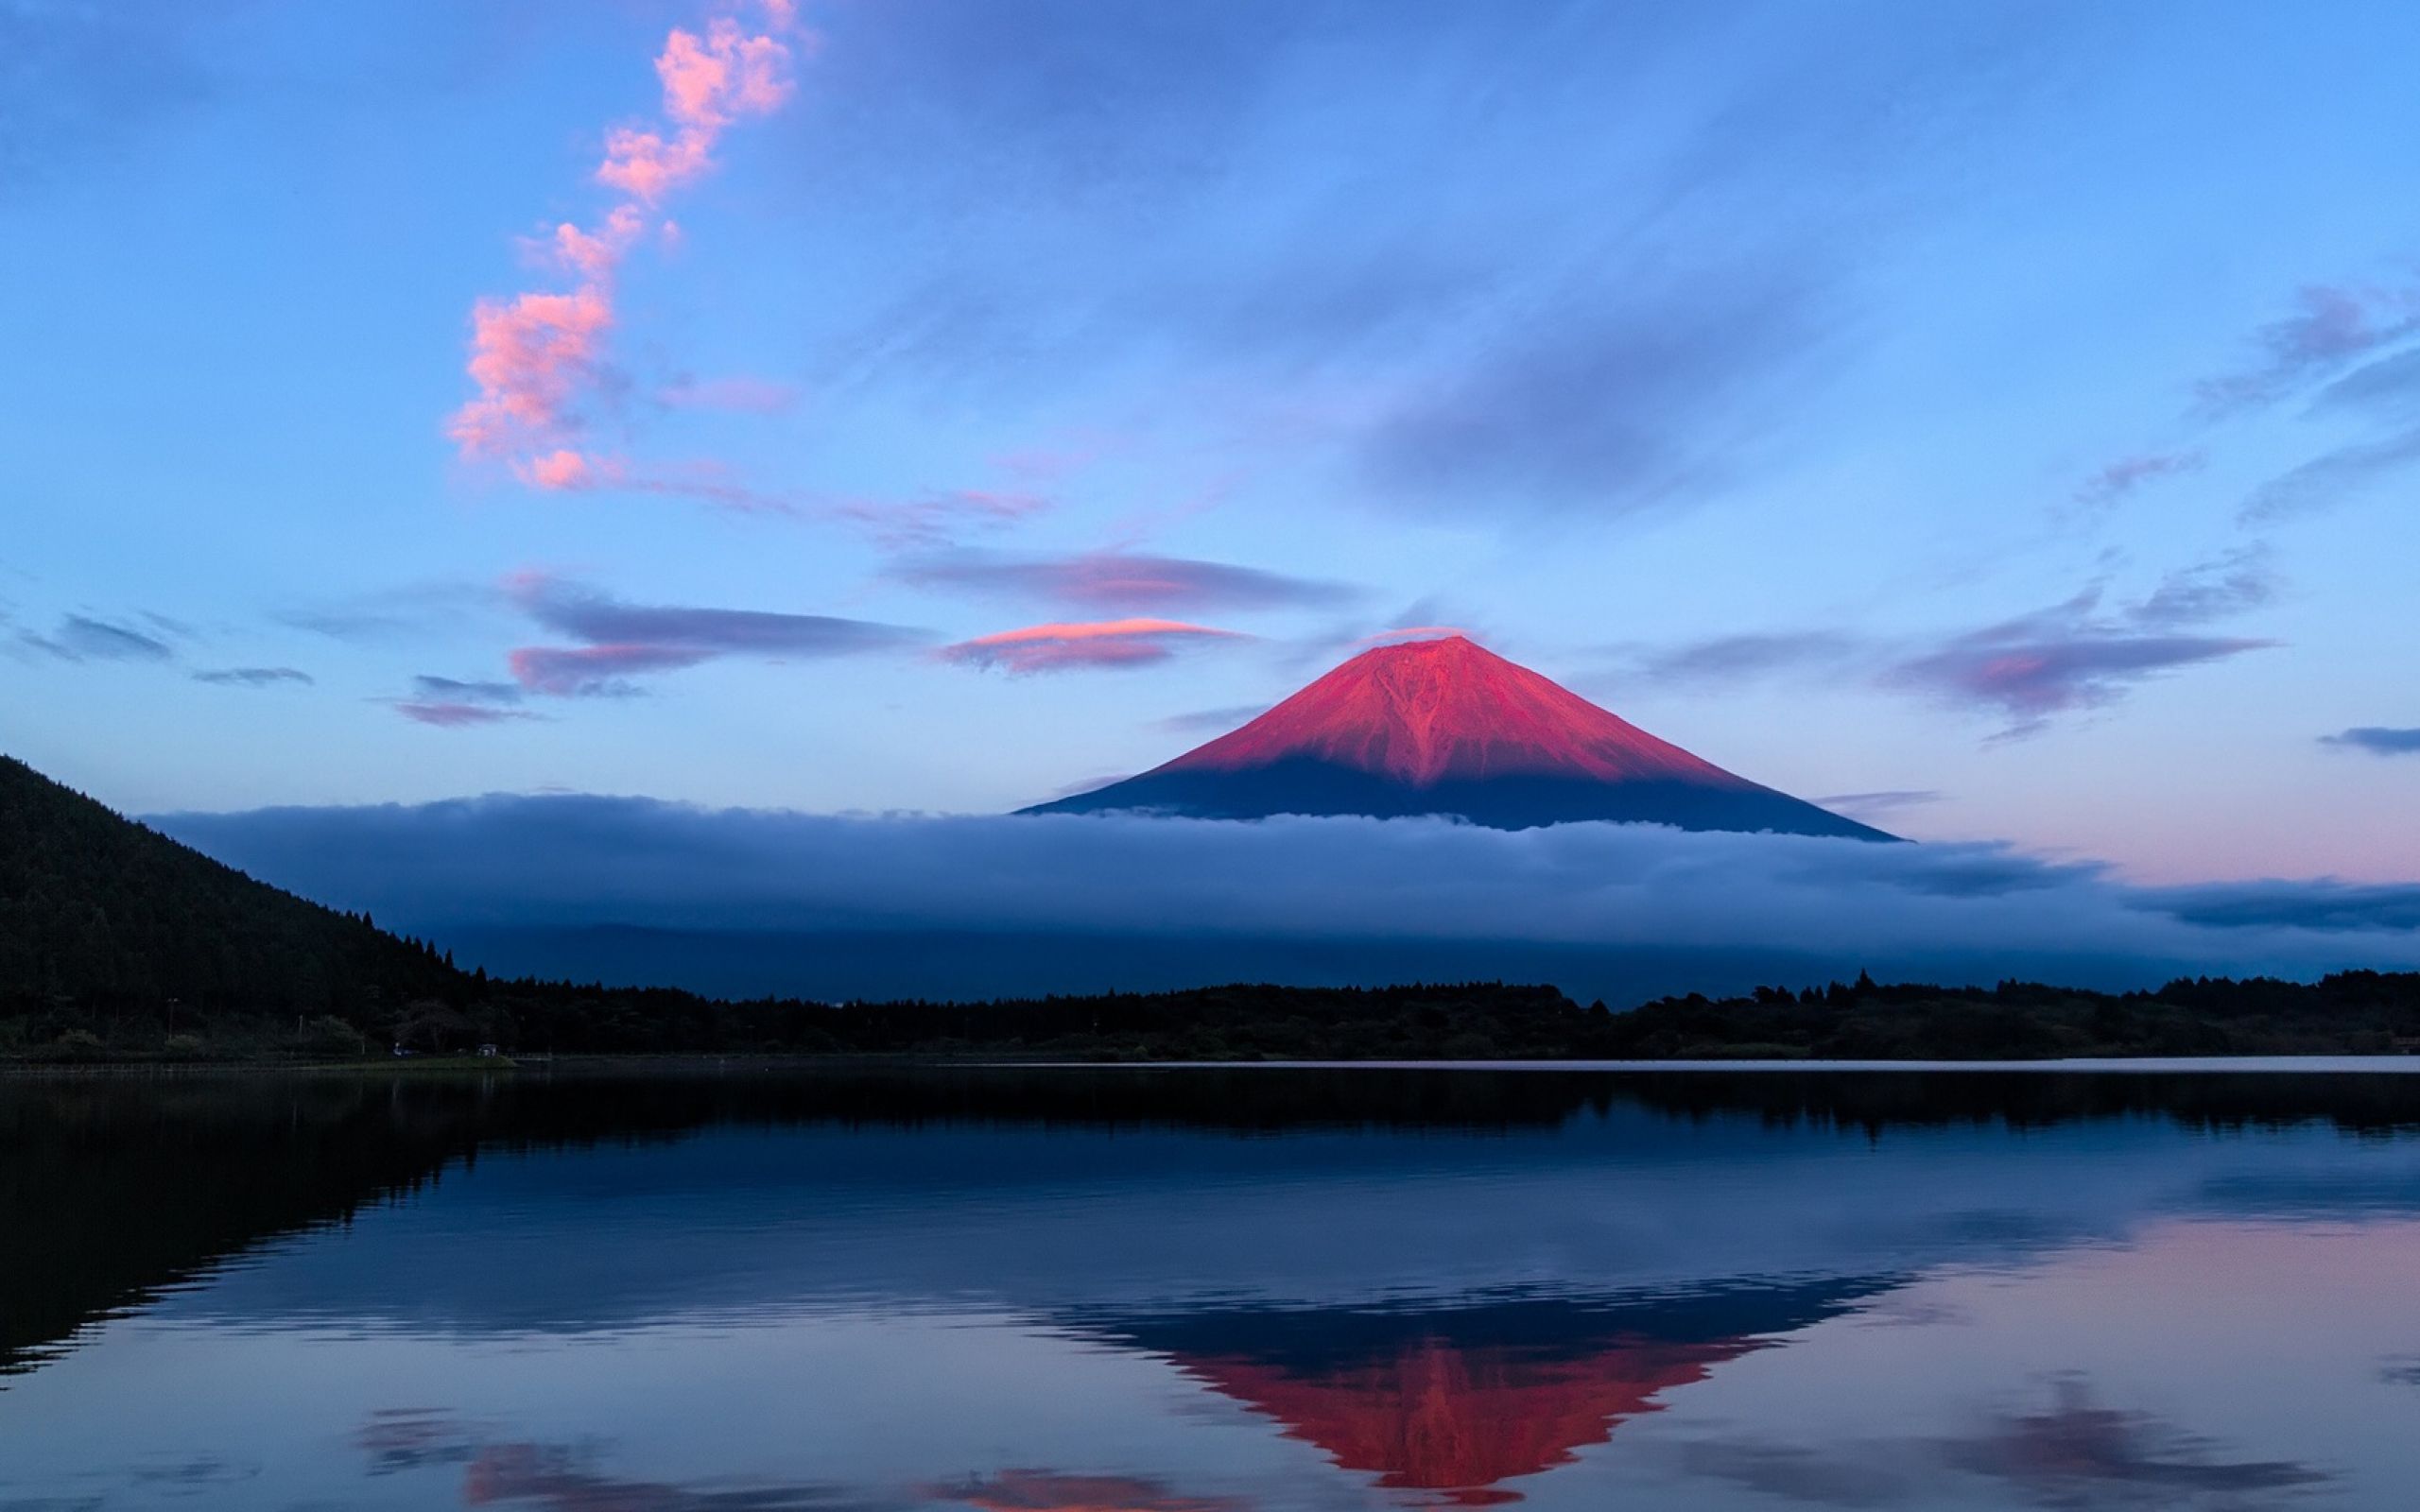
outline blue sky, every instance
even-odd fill
[[[1396,626],[1450,624],[1731,769],[1930,840],[2001,840],[2151,882],[2420,876],[2412,481],[2420,472],[2418,10],[2399,5],[1212,5],[805,0],[793,17],[750,4],[0,5],[0,746],[125,809],[372,803],[553,789],[803,811],[997,811],[1165,760]],[[466,446],[476,309],[590,291],[601,315],[510,438]],[[699,150],[670,177],[633,177],[617,129]],[[587,270],[547,251],[559,225],[614,241]]]

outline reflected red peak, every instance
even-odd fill
[[[1411,786],[1508,776],[1556,776],[1612,782],[1662,779],[1721,786],[1747,786],[1744,781],[1638,729],[1534,672],[1458,635],[1379,645],[1357,655],[1243,727],[1167,764],[1158,771],[1236,771],[1302,757],[1376,774]]]
[[[1432,1336],[1413,1342],[1391,1356],[1308,1374],[1243,1357],[1180,1357],[1178,1365],[1208,1385],[1281,1421],[1288,1435],[1315,1445],[1344,1469],[1374,1475],[1382,1487],[1435,1491],[1456,1504],[1481,1505],[1520,1500],[1498,1483],[1569,1463],[1578,1448],[1606,1442],[1618,1422],[1658,1409],[1661,1392],[1703,1379],[1713,1367],[1760,1346],[1747,1339],[1697,1342],[1630,1340],[1609,1344],[1574,1358],[1550,1358],[1521,1349],[1461,1346]]]

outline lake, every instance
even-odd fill
[[[1528,1503],[1541,1508],[2403,1508],[2420,1483],[2420,1077],[2364,1073],[959,1069],[828,1074],[723,1069],[648,1075],[196,1076],[0,1081],[0,1509],[516,1507],[579,1512],[1270,1512]]]

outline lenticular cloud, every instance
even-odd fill
[[[1447,976],[1549,979],[1585,1000],[1876,974],[1980,982],[2020,976],[2123,988],[2197,972],[2312,974],[2349,966],[2420,966],[2420,889],[2280,883],[2161,891],[2127,886],[2093,866],[2052,864],[1988,845],[1877,846],[1827,837],[1684,833],[1654,826],[1582,823],[1508,833],[1436,819],[1279,818],[1249,822],[1062,816],[955,817],[843,816],[694,808],[639,799],[489,797],[437,804],[169,816],[160,828],[267,881],[444,939],[487,940],[497,967],[668,981],[717,990],[969,996],[1252,979],[1371,982]],[[626,932],[613,957],[515,955],[512,940],[601,938],[596,931]],[[744,937],[752,966],[739,976],[717,965]],[[631,955],[629,931],[641,934],[658,954]],[[935,937],[949,937],[952,960],[935,958]]]

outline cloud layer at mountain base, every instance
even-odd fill
[[[673,983],[718,992],[966,997],[1258,980],[1343,982],[1493,978],[1542,980],[1617,1005],[1661,993],[1855,975],[1991,982],[2010,975],[2118,988],[2200,972],[2309,975],[2350,966],[2420,966],[2420,888],[2278,882],[2177,889],[2134,888],[2091,865],[2056,865],[1987,845],[1876,846],[1851,841],[1582,823],[1512,833],[1437,819],[1283,818],[1248,823],[1115,816],[838,816],[756,810],[708,810],[636,798],[495,796],[413,806],[289,808],[160,817],[158,828],[264,880],[446,944],[496,971]]]

